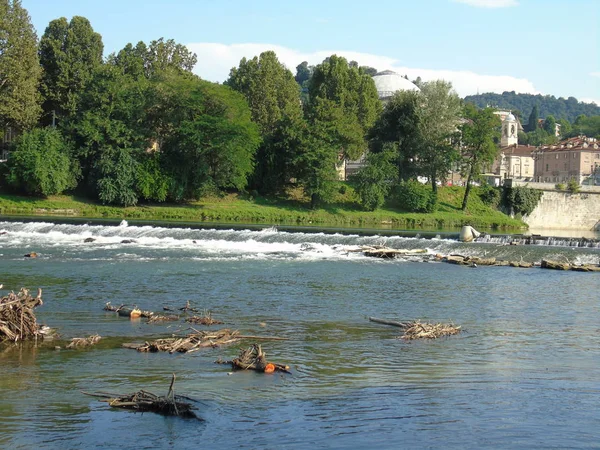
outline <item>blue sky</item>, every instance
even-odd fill
[[[160,37],[171,38],[186,45],[198,55],[197,74],[210,81],[223,81],[243,56],[252,57],[267,49],[274,49],[281,60],[295,73],[295,66],[304,60],[315,65],[334,52],[381,70],[392,69],[413,79],[420,75],[425,80],[441,78],[451,81],[461,96],[481,92],[511,90],[567,97],[572,96],[580,100],[600,102],[600,0],[380,0],[376,2],[348,0],[305,0],[301,2],[258,0],[246,1],[234,0],[22,0],[40,37],[49,21],[59,17],[83,16],[89,19],[94,29],[102,35],[106,54],[120,49],[130,42],[149,41]]]

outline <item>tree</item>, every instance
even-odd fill
[[[401,91],[395,93],[386,104],[382,113],[368,134],[370,152],[377,153],[383,151],[387,145],[388,150],[393,148],[396,154],[395,163],[399,180],[407,180],[418,176],[417,160],[416,159],[420,138],[418,125],[419,119],[417,111],[423,101],[420,93],[416,91]]]
[[[89,86],[96,68],[102,64],[103,52],[103,47],[101,35],[96,33],[87,19],[80,16],[74,16],[69,23],[65,17],[51,21],[40,41],[40,62],[43,68],[41,89],[44,99],[43,107],[47,118],[55,114],[60,119],[73,117],[78,110],[81,97]]]
[[[20,135],[14,150],[9,154],[7,183],[14,188],[29,194],[45,196],[60,194],[67,190],[74,188],[77,184],[78,168],[71,158],[71,150],[58,130],[47,128],[38,128]]]
[[[150,79],[164,71],[172,70],[180,72],[186,72],[191,73],[197,61],[197,55],[188,50],[186,46],[177,43],[171,39],[165,41],[164,37],[150,42],[148,46],[141,41],[134,46],[130,43],[117,53],[109,55],[108,62],[121,68],[124,74],[130,75],[136,78],[143,76]]]
[[[556,132],[556,120],[553,115],[548,115],[544,121],[543,125],[543,129],[551,136],[555,136]]]
[[[350,67],[346,59],[333,54],[322,63],[316,66],[309,83],[309,94],[310,98],[309,109],[314,110],[326,106],[339,108],[341,113],[329,116],[340,118],[344,121],[332,123],[334,127],[339,125],[342,129],[334,134],[344,137],[344,141],[337,144],[344,157],[352,160],[360,157],[366,149],[366,143],[364,139],[367,132],[373,125],[381,110],[381,106],[375,85],[371,77],[355,67]]]
[[[366,209],[372,211],[382,206],[397,178],[397,171],[394,163],[396,158],[396,151],[393,144],[387,144],[382,152],[374,153],[368,153],[366,160],[366,166],[351,178],[356,185],[356,190],[361,200],[362,206]]]
[[[462,211],[466,210],[473,179],[476,175],[480,173],[483,165],[492,163],[496,157],[499,150],[494,141],[494,137],[498,136],[498,130],[501,125],[501,121],[492,108],[487,108],[479,110],[471,104],[467,104],[464,111],[464,117],[466,121],[460,128],[462,145],[461,150],[462,161],[467,177],[466,187],[462,205]]]
[[[417,161],[421,175],[427,176],[432,186],[433,196],[437,197],[437,181],[443,181],[457,159],[458,155],[454,141],[457,134],[461,110],[461,100],[453,89],[451,83],[441,80],[429,82],[424,82],[421,88],[423,99],[417,110],[420,146],[418,146]]]
[[[529,117],[527,127],[527,132],[537,131],[538,127],[539,115],[539,110],[537,105],[535,105],[532,109],[532,110]]]
[[[38,88],[41,71],[37,54],[37,38],[27,12],[21,5],[21,0],[0,0],[0,128],[7,126],[25,130],[34,126],[37,122],[41,112]]]
[[[239,67],[232,69],[229,77],[225,84],[243,94],[249,104],[253,121],[260,127],[262,138],[262,143],[256,155],[256,168],[254,178],[254,185],[263,191],[275,192],[282,188],[290,179],[290,154],[288,150],[280,145],[279,139],[285,139],[296,132],[284,128],[298,126],[302,117],[302,110],[300,102],[300,92],[292,73],[279,61],[275,53],[270,50],[250,60],[243,58],[240,62]]]
[[[260,141],[258,126],[251,121],[251,113],[243,96],[228,87],[204,81],[196,77],[168,74],[154,89],[160,94],[154,99],[160,103],[149,106],[156,111],[153,120],[158,134],[157,139],[162,142],[161,149],[163,166],[171,178],[170,197],[174,200],[196,199],[208,191],[220,191],[228,189],[241,190],[245,189],[247,180],[253,169],[253,158]]]
[[[378,73],[377,69],[374,68],[369,66],[360,66],[360,70],[364,73],[372,77],[374,76]]]
[[[296,72],[295,81],[302,87],[304,87],[306,82],[309,80],[312,75],[315,66],[309,66],[307,61],[304,61],[296,67]]]

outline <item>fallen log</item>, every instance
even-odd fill
[[[241,340],[237,330],[223,329],[212,332],[197,331],[184,337],[175,337],[159,339],[141,344],[130,343],[122,344],[122,347],[136,350],[140,352],[158,352],[162,351],[172,353],[178,352],[181,353],[188,353],[209,347],[217,347]]]
[[[368,317],[369,321],[377,323],[405,328],[409,326],[409,324],[396,321],[393,321],[381,319],[373,317]]]
[[[399,338],[409,340],[424,338],[431,339],[457,334],[461,332],[461,327],[450,324],[445,324],[439,323],[435,324],[427,323],[421,323],[420,321],[402,322],[393,321],[369,317],[369,321],[403,328],[404,334]]]
[[[87,395],[102,399],[100,401],[107,402],[111,407],[127,409],[139,412],[152,412],[168,416],[176,416],[184,418],[202,419],[196,415],[195,408],[189,403],[182,400],[190,400],[187,397],[176,395],[173,388],[176,376],[173,374],[169,390],[166,396],[158,396],[152,393],[142,390],[136,392],[128,395],[117,395],[100,392],[96,393],[92,393],[82,392]]]

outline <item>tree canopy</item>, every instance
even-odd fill
[[[22,7],[20,0],[0,0],[0,129],[9,126],[18,129],[29,129],[36,124],[41,112],[40,103],[41,98],[38,89],[41,71],[37,53],[37,38],[27,11]]]

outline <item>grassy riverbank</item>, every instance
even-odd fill
[[[405,213],[391,207],[386,207],[374,212],[367,212],[358,207],[351,191],[340,195],[336,203],[314,210],[310,209],[306,200],[301,198],[283,199],[254,198],[233,194],[220,197],[213,197],[181,205],[141,205],[125,208],[101,205],[88,200],[71,196],[54,196],[44,199],[0,194],[0,215],[43,216],[141,220],[201,222],[227,222],[273,224],[314,224],[344,226],[378,226],[385,225],[401,229],[424,228],[453,228],[468,224],[480,229],[520,230],[526,228],[525,224],[485,205],[476,194],[470,196],[468,210],[464,212],[460,210],[464,189],[457,187],[444,187],[439,190],[439,209],[433,214]]]

